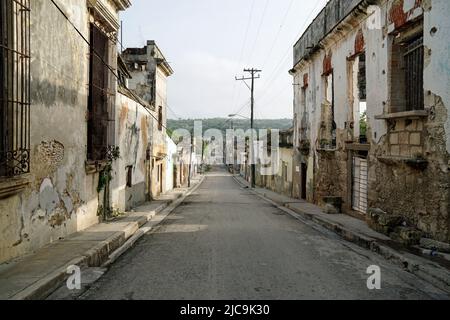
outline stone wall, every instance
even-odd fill
[[[336,197],[343,197],[344,205],[348,205],[345,201],[348,190],[347,189],[347,152],[341,151],[334,152],[322,151],[318,153],[317,168],[315,176],[315,183],[314,194],[315,202],[324,206],[323,197],[333,196]]]
[[[301,153],[294,165],[308,164],[308,200],[320,203],[322,196],[342,196],[346,207],[351,209],[351,203],[347,203],[351,197],[351,159],[349,155],[368,149],[369,181],[369,207],[381,209],[389,215],[402,217],[408,225],[421,231],[426,235],[442,241],[450,241],[450,218],[449,214],[450,194],[449,156],[450,152],[450,94],[450,62],[448,38],[450,34],[450,21],[444,12],[450,12],[450,2],[443,0],[390,0],[386,1],[371,1],[372,6],[367,5],[351,14],[336,28],[320,39],[318,49],[304,55],[299,55],[293,70],[294,82],[302,85],[295,87],[294,117],[298,134],[294,147]],[[402,77],[401,69],[393,67],[401,62],[395,59],[393,42],[397,33],[416,27],[423,23],[424,63],[424,91],[425,101],[423,110],[409,112],[396,91],[395,82]],[[350,62],[362,51],[366,53],[366,60],[368,143],[363,149],[358,142],[355,128],[359,121],[356,111],[355,85],[351,78],[353,67]],[[337,145],[335,151],[321,145],[323,130],[328,134],[329,128],[324,122],[329,122],[329,109],[322,106],[327,102],[324,76],[331,66],[335,82],[335,121],[337,129]],[[295,48],[299,50],[301,42],[309,37],[305,34]],[[302,119],[308,119],[307,127]],[[310,150],[301,150],[306,145]],[[315,24],[322,23],[317,19]]]
[[[450,219],[449,220],[450,188],[449,164],[450,158],[445,148],[446,137],[444,127],[448,112],[440,98],[435,97],[433,105],[434,113],[432,119],[426,118],[411,120],[392,120],[388,135],[377,147],[370,157],[370,172],[371,180],[369,198],[369,206],[379,208],[390,214],[403,217],[408,224],[416,227],[427,235],[441,241],[449,241]]]

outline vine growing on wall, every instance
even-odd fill
[[[106,155],[107,163],[103,169],[99,174],[99,179],[97,189],[99,195],[103,190],[104,192],[103,206],[99,208],[99,215],[102,214],[106,220],[107,216],[111,210],[108,202],[109,198],[109,187],[110,183],[113,178],[112,173],[112,163],[120,158],[120,148],[117,146],[110,146],[107,148]]]

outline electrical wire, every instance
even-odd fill
[[[253,0],[250,10],[248,19],[247,20],[247,24],[244,39],[241,50],[240,55],[238,62],[237,70],[234,73],[236,74],[238,71],[240,67],[242,60],[244,56],[244,52],[247,45],[248,35],[250,27],[253,17],[253,13],[256,0]],[[236,99],[236,85],[237,87],[236,81],[233,86],[233,91],[232,95],[233,97],[232,101],[232,105],[238,104],[234,102],[236,101],[237,99],[238,101],[240,96],[239,93]]]
[[[286,60],[289,56],[289,54],[292,49],[293,48],[289,47],[283,56],[283,57],[276,66],[274,70],[267,79],[267,85],[264,85],[264,89],[261,97],[268,93],[268,88],[282,73],[279,72],[280,68],[284,66]],[[305,20],[305,22],[302,27],[301,29],[300,36],[303,34],[311,17],[320,5],[322,5],[322,1],[318,1],[314,7],[312,9]],[[294,41],[298,40],[299,36],[298,35]],[[325,0],[326,3],[327,0]]]
[[[286,20],[291,10],[290,10],[294,2],[294,0],[291,0],[286,11],[281,24],[276,35],[275,39],[272,43],[272,45],[266,58],[263,64],[263,69],[262,67],[263,71],[265,67],[272,54],[276,44],[278,40],[281,33],[281,31],[284,26]]]
[[[71,26],[74,28],[77,33],[89,47],[100,60],[104,66],[106,66],[109,70],[116,78],[119,82],[120,81],[119,77],[110,65],[106,63],[103,59],[95,50],[79,29],[73,24],[60,7],[56,4],[54,0],[50,0]],[[131,95],[138,101],[141,100],[133,91],[128,88],[124,87],[121,87],[125,90]],[[152,114],[152,113],[147,107],[143,106],[144,108],[151,117],[159,123],[160,121],[157,117]],[[161,124],[161,127],[165,129],[166,131],[171,130],[165,126],[166,125]]]
[[[259,39],[261,30],[266,14],[268,6],[270,0],[266,0],[266,1],[262,16],[260,23],[258,27],[254,43],[250,54],[249,61],[251,62],[253,58],[254,52],[256,48],[257,43]]]
[[[95,49],[82,33],[67,16],[64,12],[55,1],[56,0],[50,0],[56,8],[67,21],[74,29],[83,40],[89,47],[92,52],[96,55],[99,60],[101,60],[102,64],[104,64],[115,77],[119,80],[119,78],[114,69],[109,64],[105,62],[103,58]]]

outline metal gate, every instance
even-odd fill
[[[368,164],[367,159],[358,157],[353,157],[353,172],[352,195],[352,209],[362,213],[367,213],[368,205]]]
[[[0,0],[0,7],[0,177],[9,177],[18,176],[30,172],[30,64],[30,0]]]

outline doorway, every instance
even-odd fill
[[[352,177],[352,209],[361,213],[367,214],[368,206],[368,163],[367,159],[359,156],[353,156]]]
[[[163,164],[160,164],[159,167],[159,185],[160,193],[162,194],[164,189],[163,188]]]
[[[306,200],[307,198],[307,189],[306,191],[307,185],[307,165],[304,163],[302,163],[301,166],[301,199]]]

